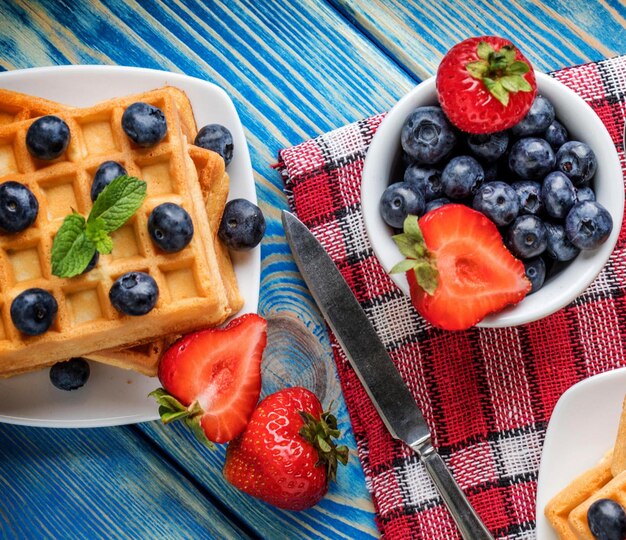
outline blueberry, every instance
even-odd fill
[[[126,175],[127,173],[126,169],[120,164],[114,161],[105,161],[97,169],[93,179],[91,190],[91,200],[95,202],[95,201],[102,190],[110,183],[119,176]]]
[[[502,131],[489,134],[470,134],[467,138],[467,143],[470,150],[475,156],[487,162],[491,162],[495,161],[502,156],[508,147],[509,137],[507,131]]]
[[[516,218],[519,212],[519,202],[517,194],[511,186],[501,181],[496,181],[484,184],[479,188],[474,197],[472,206],[476,210],[482,213],[486,216],[498,226],[508,225]]]
[[[545,222],[545,225],[547,233],[547,242],[546,253],[555,260],[563,262],[571,260],[579,254],[580,250],[571,243],[567,237],[564,226],[556,223]]]
[[[594,201],[583,201],[575,204],[565,218],[565,230],[568,238],[572,244],[582,250],[589,249],[594,249],[606,241],[610,234],[613,226],[611,215],[603,206]]]
[[[67,391],[75,390],[85,385],[90,375],[90,370],[89,363],[83,358],[76,357],[66,361],[56,363],[51,368],[49,372],[50,381],[56,388]]]
[[[540,257],[535,257],[535,258],[526,260],[523,262],[526,276],[531,283],[531,289],[529,293],[530,295],[540,289],[543,285],[546,277],[546,266],[544,260]]]
[[[441,171],[434,168],[427,168],[423,167],[418,164],[413,164],[406,168],[404,176],[404,181],[415,185],[421,192],[427,202],[439,198],[443,196],[443,186],[441,180]]]
[[[82,274],[85,274],[94,269],[97,264],[99,260],[99,255],[100,255],[98,251],[96,251],[85,269],[86,270],[83,270]]]
[[[595,201],[596,199],[595,193],[591,187],[583,187],[576,189],[576,202],[591,201]]]
[[[192,220],[187,211],[177,204],[167,202],[159,205],[152,210],[147,223],[149,233],[153,241],[158,247],[167,252],[172,253],[180,251],[186,247],[192,239],[194,232],[194,228]]]
[[[554,120],[548,127],[544,133],[542,137],[547,141],[555,152],[566,142],[568,141],[568,134],[566,129],[558,120]]]
[[[552,217],[557,218],[564,218],[574,204],[576,199],[576,192],[574,186],[567,176],[559,171],[555,171],[547,175],[543,182],[541,193],[542,198],[546,212]]]
[[[624,540],[626,537],[626,513],[623,507],[618,503],[610,499],[597,499],[588,509],[587,513],[587,517],[589,528],[594,537],[599,540]]]
[[[381,216],[387,225],[394,228],[401,229],[406,218],[409,214],[413,215],[420,216],[424,213],[425,199],[422,190],[416,184],[408,182],[397,182],[387,187],[381,197],[379,204],[379,209]]]
[[[568,176],[572,181],[575,186],[582,186],[594,176],[597,168],[597,159],[592,149],[586,144],[579,141],[570,141],[563,144],[556,153],[556,168]]]
[[[442,197],[428,202],[425,207],[424,213],[426,213],[430,211],[451,203],[451,202],[448,198]]]
[[[401,145],[405,152],[415,161],[422,164],[436,164],[449,154],[455,145],[457,137],[453,128],[440,107],[434,106],[418,107],[408,116],[403,125],[401,133]]]
[[[442,181],[444,192],[447,196],[453,199],[461,199],[474,194],[484,181],[484,170],[477,160],[470,156],[458,156],[450,160],[444,169],[442,175]]]
[[[129,138],[138,145],[142,147],[147,147],[155,145],[165,137],[167,130],[167,126],[166,119],[161,109],[149,104],[141,102],[136,102],[127,107],[122,116],[122,128]]]
[[[11,233],[19,232],[24,230],[34,223],[37,217],[39,206],[37,200],[29,188],[17,182],[12,181],[8,181],[0,184],[0,232]]]
[[[533,181],[518,181],[510,185],[517,192],[520,208],[520,214],[526,214],[539,215],[543,210],[543,202],[541,194],[541,184]]]
[[[498,162],[487,163],[487,164],[483,165],[484,175],[484,181],[489,182],[494,181],[498,177],[500,168]]]
[[[263,214],[259,207],[245,199],[233,199],[226,204],[218,232],[219,238],[223,241],[225,245],[234,250],[239,250],[243,251],[251,249],[258,245],[265,234],[266,224]]]
[[[524,259],[531,258],[539,255],[546,249],[547,243],[547,230],[542,220],[533,215],[521,215],[508,228],[506,234],[506,243],[510,250],[516,257]]]
[[[511,170],[522,179],[531,180],[539,180],[552,170],[555,164],[555,156],[553,150],[545,140],[531,137],[529,138],[523,138],[514,143],[509,154],[509,166]]]
[[[221,155],[227,165],[232,161],[234,145],[231,132],[224,126],[219,124],[210,124],[201,128],[195,138],[194,144],[203,148],[214,151]]]
[[[539,134],[545,131],[555,119],[555,110],[552,104],[543,96],[537,94],[528,112],[520,122],[511,128],[511,134],[516,137],[526,137]]]
[[[13,301],[11,305],[10,312],[13,323],[22,333],[33,336],[39,335],[44,333],[50,328],[56,317],[58,308],[58,304],[54,298],[48,291],[38,288],[32,288],[24,291],[17,296]]]
[[[55,159],[63,154],[67,148],[70,138],[70,131],[68,126],[60,117],[49,115],[51,116],[44,116],[36,120],[29,126],[26,137],[26,145],[29,152],[33,157],[43,160],[51,160]]]
[[[159,294],[158,286],[155,280],[149,274],[142,272],[129,272],[116,279],[109,292],[109,298],[113,306],[119,311],[128,315],[137,316],[143,315],[151,311],[156,304]]]

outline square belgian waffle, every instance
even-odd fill
[[[6,124],[0,126],[0,182],[11,179],[23,183],[32,190],[40,204],[38,217],[34,225],[21,233],[0,235],[0,375],[7,376],[41,367],[72,356],[85,356],[91,352],[118,346],[143,343],[170,333],[186,332],[196,328],[218,324],[231,313],[214,248],[208,249],[213,240],[196,168],[189,154],[189,149],[181,128],[176,101],[170,92],[157,90],[142,95],[142,100],[163,109],[168,125],[168,133],[163,141],[151,148],[141,148],[131,143],[121,128],[121,117],[126,107],[139,99],[133,96],[108,101],[87,109],[64,110],[57,113],[70,126],[71,138],[66,154],[50,163],[32,158],[26,149],[25,136],[32,119],[20,120],[33,114],[22,111],[1,115]],[[51,275],[50,252],[53,238],[64,217],[74,209],[86,216],[91,208],[90,187],[94,171],[106,158],[120,162],[130,174],[144,179],[148,185],[148,194],[144,203],[127,224],[113,234],[114,248],[112,254],[102,256],[95,270],[68,280]],[[147,231],[147,219],[152,208],[166,201],[180,204],[192,215],[195,231],[191,244],[179,253],[167,254],[157,249],[150,240]],[[108,290],[117,277],[133,269],[147,272],[158,282],[160,293],[156,307],[147,315],[132,318],[117,312],[108,301]],[[21,334],[12,323],[9,311],[11,302],[21,291],[33,287],[40,287],[52,293],[60,307],[52,328],[43,335],[31,337]]]
[[[220,273],[226,292],[230,314],[238,312],[243,304],[243,299],[239,293],[236,277],[228,250],[217,236],[217,232],[229,190],[229,178],[222,159],[216,159],[215,153],[193,145],[188,145],[189,154],[195,166],[206,209]],[[132,369],[150,376],[155,376],[159,360],[167,347],[176,339],[177,335],[170,335],[142,344],[126,348],[112,349],[90,353],[84,356],[94,360],[127,369]],[[7,124],[48,114],[56,114],[62,111],[70,111],[72,107],[45,99],[0,88],[0,124]],[[175,102],[183,134],[189,141],[193,141],[197,133],[197,127],[191,103],[183,91],[174,87],[164,87],[158,91],[167,93]],[[143,94],[132,96],[133,101],[145,101],[150,98]],[[103,155],[102,162],[106,159]]]

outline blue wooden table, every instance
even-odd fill
[[[0,425],[0,538],[73,538],[240,538],[356,538],[377,536],[372,505],[358,459],[323,323],[291,259],[280,223],[280,210],[287,206],[278,174],[271,167],[280,149],[388,108],[420,80],[433,74],[444,51],[469,35],[500,34],[519,44],[537,69],[546,71],[626,52],[626,7],[621,0],[552,0],[428,2],[332,0],[220,1],[181,0],[165,2],[111,0],[84,2],[45,2],[0,0],[0,69],[9,70],[39,66],[73,64],[114,64],[147,67],[183,73],[219,84],[230,94],[239,112],[248,140],[260,204],[269,224],[262,246],[262,269],[259,312],[269,320],[269,339],[264,364],[263,395],[287,385],[304,385],[315,391],[327,405],[334,399],[353,459],[320,505],[306,512],[282,512],[236,491],[221,476],[225,447],[211,453],[200,446],[184,429],[155,422],[110,428],[59,430]]]

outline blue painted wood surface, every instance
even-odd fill
[[[291,260],[278,215],[286,205],[278,175],[271,167],[279,149],[388,108],[418,81],[433,74],[442,55],[451,45],[470,35],[493,33],[504,35],[519,43],[538,69],[548,70],[626,52],[625,5],[617,0],[431,2],[333,0],[327,1],[168,1],[37,2],[0,0],[0,65],[6,70],[38,66],[87,63],[131,65],[181,72],[220,84],[231,96],[240,115],[248,139],[260,203],[269,224],[262,248],[263,263],[259,312],[270,320],[268,345],[263,368],[265,395],[283,386],[301,384],[314,390],[326,402],[335,401],[353,458],[320,506],[299,514],[280,511],[237,492],[221,476],[225,448],[212,453],[201,447],[184,429],[155,422],[125,427],[61,431],[0,425],[0,538],[66,537],[70,538],[161,537],[359,538],[376,536],[372,505],[358,461],[323,322]]]

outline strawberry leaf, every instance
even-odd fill
[[[411,270],[415,268],[416,261],[413,259],[406,259],[395,264],[390,271],[390,274],[406,273],[406,272]]]
[[[506,72],[507,75],[523,75],[531,70],[528,64],[522,61],[517,60],[513,62],[507,67]]]
[[[482,41],[478,44],[477,49],[477,53],[478,57],[486,61],[489,57],[494,51],[494,50],[490,44],[486,42]]]
[[[438,285],[438,271],[436,267],[431,264],[425,263],[419,263],[413,266],[416,277],[416,279],[421,288],[428,294],[432,296],[435,292]]]
[[[189,417],[185,418],[185,423],[191,430],[199,441],[206,446],[212,450],[216,448],[213,442],[208,439],[200,423],[200,417],[198,414],[197,416]]]
[[[515,61],[516,52],[514,47],[506,45],[505,44],[498,52],[503,58],[507,65],[509,65]]]
[[[483,81],[490,92],[502,105],[506,107],[509,101],[509,93],[504,87],[500,80],[495,80],[487,78],[484,78]]]
[[[485,61],[477,61],[466,64],[466,68],[467,70],[472,77],[478,79],[482,79],[486,76],[489,71],[489,64]]]

